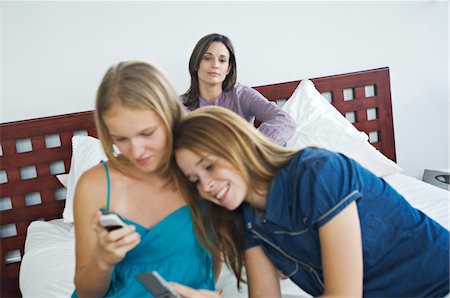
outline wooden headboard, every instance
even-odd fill
[[[392,111],[389,69],[389,67],[323,77],[311,79],[317,90],[323,94],[333,105],[338,110],[351,121],[358,130],[366,132],[371,138],[371,144],[391,160],[396,161],[396,157],[394,135]],[[276,101],[289,99],[295,89],[299,84],[301,80],[276,84],[253,87],[266,96],[269,100]]]
[[[24,252],[24,244],[28,225],[35,220],[49,220],[61,217],[64,206],[65,190],[56,178],[57,174],[69,172],[71,155],[71,136],[80,134],[96,136],[95,125],[92,111],[82,112],[0,124],[0,142],[1,146],[0,167],[0,219],[1,297],[16,297],[20,296],[18,279],[21,259]],[[319,91],[324,94],[341,113],[349,118],[358,129],[376,137],[372,144],[389,158],[396,161],[391,102],[389,68],[376,69],[311,79]],[[300,81],[289,82],[253,87],[271,100],[280,102],[290,97]]]

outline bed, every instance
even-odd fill
[[[0,124],[0,183],[1,188],[0,211],[1,297],[60,297],[69,296],[73,289],[74,259],[74,243],[73,224],[66,221],[63,215],[68,209],[70,190],[70,178],[75,166],[72,140],[97,136],[92,111],[82,112]],[[396,162],[396,157],[391,100],[389,67],[375,69],[254,87],[270,100],[275,102],[295,118],[298,127],[293,139],[287,143],[288,147],[320,146],[348,154],[391,184],[415,207],[426,213],[448,229],[448,212],[449,192],[402,174]],[[225,297],[246,296],[245,291],[237,293],[233,276],[224,268],[217,286],[223,288]],[[308,297],[306,293],[288,281],[282,281],[282,294],[286,297]],[[89,158],[89,154],[84,152],[78,158]]]

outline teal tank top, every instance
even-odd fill
[[[190,211],[187,205],[174,211],[150,229],[130,220],[124,218],[125,223],[134,225],[141,238],[141,242],[133,249],[126,254],[125,258],[114,267],[110,286],[105,297],[154,297],[136,278],[137,275],[143,272],[156,271],[166,280],[180,283],[193,288],[215,290],[215,284],[212,266],[212,259],[210,254],[200,246],[195,235]],[[109,210],[110,200],[110,181],[108,168],[106,162],[102,162],[105,169],[107,180],[107,196],[106,209]],[[71,297],[77,297],[76,290]]]

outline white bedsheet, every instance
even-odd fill
[[[73,279],[75,266],[74,235],[72,224],[64,223],[62,219],[46,222],[41,221],[33,222],[29,225],[25,246],[25,251],[20,270],[20,287],[23,297],[69,297],[74,289]],[[419,209],[449,230],[449,210],[450,192],[436,187],[411,177],[400,174],[395,174],[384,179],[403,195],[414,207]],[[236,288],[236,279],[230,271],[224,265],[216,287],[224,290],[223,297],[247,297],[245,284],[239,293]],[[283,280],[281,284],[283,297],[311,297],[289,280]]]
[[[397,190],[401,194],[405,197],[412,206],[420,210],[443,226],[448,230],[449,228],[449,214],[450,192],[427,183],[412,177],[401,174],[396,174],[384,178],[386,182],[387,182]]]

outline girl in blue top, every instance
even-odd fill
[[[74,216],[76,247],[75,296],[86,297],[153,297],[136,278],[139,273],[157,271],[165,280],[189,284],[191,287],[215,289],[211,255],[199,245],[193,229],[191,214],[181,193],[175,184],[171,153],[173,124],[179,121],[183,114],[183,109],[173,88],[161,71],[151,64],[137,61],[126,61],[113,66],[107,71],[98,89],[96,103],[95,116],[97,131],[109,161],[93,167],[84,173],[77,183],[74,204]],[[109,232],[99,224],[100,208],[119,213],[124,219],[127,226]],[[120,155],[113,151],[113,143],[119,149]]]
[[[184,184],[183,192],[188,196],[193,214],[199,214],[198,194],[207,202],[206,217],[197,216],[194,222],[201,241],[213,252],[219,248],[223,251],[224,257],[240,280],[244,262],[246,267],[249,293],[251,297],[280,297],[279,274],[286,276],[313,296],[378,297],[443,297],[449,292],[449,231],[412,206],[387,183],[348,157],[322,149],[289,150],[270,143],[240,117],[220,107],[207,107],[195,111],[185,118],[175,127],[174,146],[177,163],[180,169],[179,178]],[[180,285],[174,284],[175,289],[187,297],[200,296],[205,293]]]
[[[237,113],[251,123],[254,123],[255,118],[261,122],[259,129],[264,135],[277,144],[284,144],[291,138],[295,131],[295,122],[289,115],[273,102],[271,102],[256,90],[250,87],[237,83],[237,67],[235,54],[233,46],[229,38],[221,34],[213,33],[205,36],[200,39],[196,45],[191,55],[189,63],[189,71],[191,79],[191,85],[186,93],[181,96],[184,105],[190,110],[209,105],[218,105],[229,109]]]

